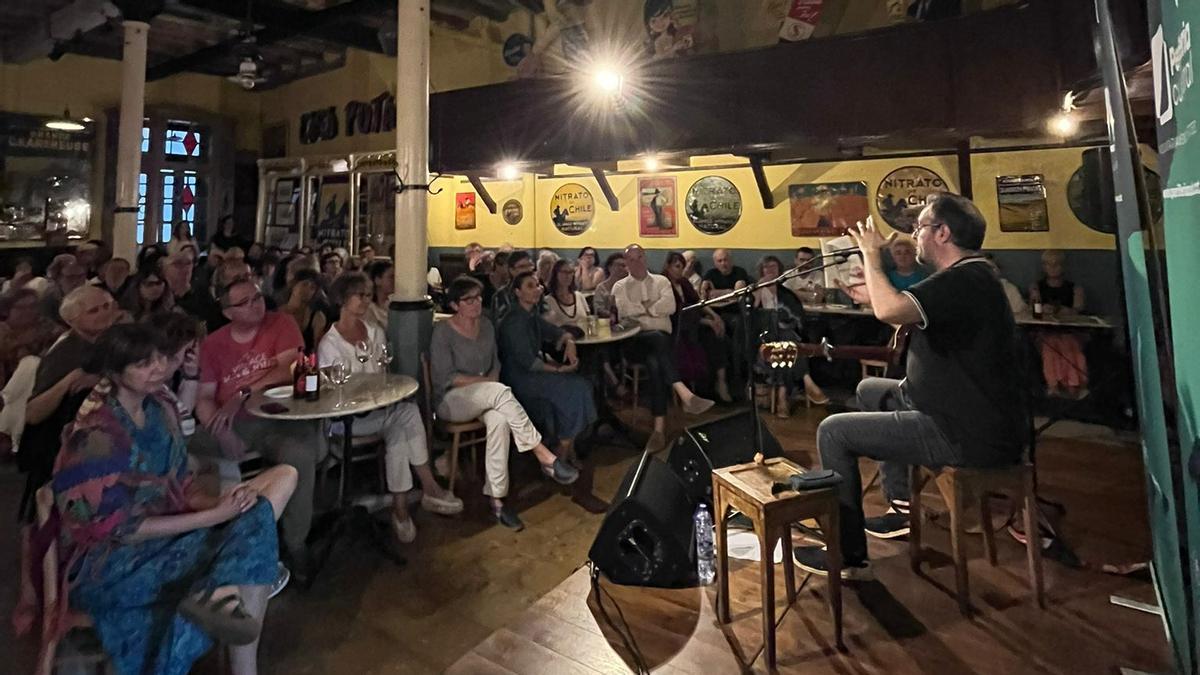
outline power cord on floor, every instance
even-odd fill
[[[596,601],[602,617],[607,626],[619,636],[626,651],[632,655],[636,675],[650,675],[651,671],[639,647],[619,604],[599,582],[600,571],[590,560],[586,563],[589,567],[592,589],[596,597]],[[606,596],[615,608],[621,623],[620,627],[615,623],[604,606],[604,600]]]

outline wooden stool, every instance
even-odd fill
[[[1010,492],[1017,502],[1023,503],[1028,572],[1038,606],[1045,609],[1044,588],[1033,467],[1028,462],[1010,467],[984,469],[980,468],[944,467],[938,470],[917,466],[910,466],[910,563],[913,571],[918,573],[923,554],[921,539],[922,514],[920,496],[926,481],[932,476],[951,513],[951,547],[955,566],[957,598],[960,610],[964,616],[970,616],[969,588],[965,534],[964,511],[973,499],[980,509],[985,552],[991,565],[997,565],[994,537],[992,529],[989,496],[991,492]]]
[[[772,496],[771,489],[774,482],[786,482],[789,476],[804,470],[785,458],[772,458],[762,466],[750,463],[713,470],[714,512],[715,516],[718,594],[718,618],[721,623],[730,623],[726,514],[729,508],[735,508],[751,519],[760,541],[764,646],[768,668],[773,669],[776,663],[773,551],[777,540],[781,540],[788,604],[793,604],[796,598],[795,573],[790,527],[793,522],[809,518],[817,519],[826,535],[830,605],[838,649],[843,649],[841,599],[841,556],[838,523],[838,502],[835,489],[827,488],[798,493],[789,491]]]

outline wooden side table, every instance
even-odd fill
[[[795,573],[790,527],[791,523],[815,517],[826,535],[830,609],[833,617],[837,649],[844,649],[841,604],[841,556],[838,523],[838,502],[835,490],[830,488],[801,492],[786,491],[774,496],[770,490],[774,482],[787,482],[788,477],[805,469],[784,458],[773,458],[760,465],[749,463],[713,470],[714,506],[718,568],[718,618],[721,623],[730,623],[728,571],[728,541],[726,519],[729,508],[735,508],[751,519],[760,542],[764,646],[768,668],[776,667],[776,621],[775,616],[773,554],[776,540],[781,540],[788,605],[794,603],[796,596]]]

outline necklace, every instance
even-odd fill
[[[554,299],[559,308],[562,313],[572,319],[576,317],[578,307],[578,303],[573,301],[569,306],[571,308],[569,314],[566,310],[564,306],[556,296]]]

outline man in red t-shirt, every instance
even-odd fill
[[[220,290],[218,299],[223,313],[230,323],[211,334],[202,343],[200,353],[200,382],[195,410],[196,418],[221,447],[223,454],[236,459],[248,448],[262,453],[276,462],[293,466],[299,474],[296,492],[280,519],[283,541],[298,577],[307,574],[307,561],[304,544],[311,524],[316,467],[326,449],[312,423],[268,420],[251,416],[243,407],[250,394],[273,386],[291,383],[291,367],[304,343],[296,322],[285,314],[266,311],[263,294],[250,277],[239,277]]]

